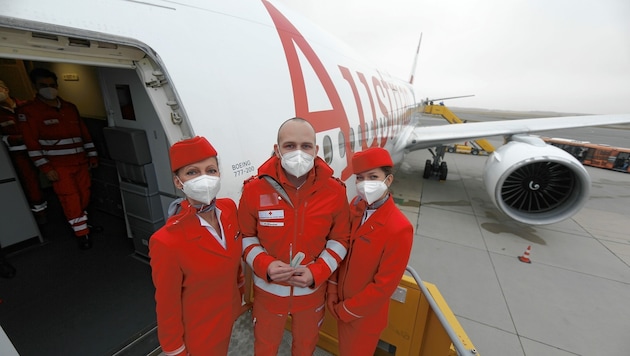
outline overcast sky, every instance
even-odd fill
[[[420,33],[423,37],[414,83],[417,99],[474,94],[475,96],[445,102],[449,106],[497,109],[607,114],[630,113],[630,0],[483,0],[477,1],[453,0],[279,0],[284,4],[310,18],[321,27],[347,43],[369,60],[396,77],[408,80]]]

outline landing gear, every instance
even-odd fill
[[[432,165],[431,160],[426,160],[423,174],[423,178],[426,179],[430,177],[432,173]]]
[[[448,170],[447,163],[443,161],[444,155],[447,149],[446,146],[440,146],[436,148],[435,154],[430,148],[429,150],[433,156],[433,160],[426,160],[423,174],[423,178],[427,179],[433,175],[437,176],[441,181],[447,179]]]
[[[446,179],[448,172],[447,163],[445,162],[441,162],[439,168],[439,180],[446,180]]]

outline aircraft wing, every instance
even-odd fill
[[[413,151],[466,140],[472,140],[486,137],[501,136],[546,131],[560,129],[630,123],[630,114],[622,114],[618,115],[595,115],[555,117],[528,119],[506,120],[473,123],[441,125],[437,126],[416,126],[406,139],[404,149],[408,151]]]

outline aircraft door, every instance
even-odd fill
[[[118,173],[128,235],[134,239],[134,245],[137,253],[148,256],[148,240],[152,233],[164,224],[168,205],[177,198],[172,179],[168,155],[169,144],[155,109],[142,82],[135,71],[131,69],[99,68],[99,73],[108,119],[108,127],[103,130],[110,157],[115,161]]]

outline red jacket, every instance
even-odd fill
[[[18,119],[26,121],[28,125],[28,135],[26,131],[24,138],[30,155],[35,165],[44,173],[54,170],[55,166],[87,165],[88,161],[97,163],[97,151],[90,135],[75,105],[58,97],[60,105],[58,108],[51,106],[37,98],[19,109]]]
[[[379,332],[386,327],[388,319],[388,311],[390,298],[396,289],[404,273],[410,256],[413,239],[413,227],[406,217],[395,205],[391,195],[387,201],[374,212],[364,224],[360,226],[366,207],[366,202],[355,198],[351,204],[352,214],[352,223],[351,246],[348,257],[342,262],[337,275],[337,289],[339,300],[335,310],[341,321],[350,322],[359,319],[363,320],[362,327],[366,327]],[[328,289],[335,287],[332,283]]]
[[[182,203],[182,211],[168,220],[166,225],[152,235],[149,241],[149,250],[153,281],[156,288],[155,294],[159,341],[164,352],[170,355],[175,354],[208,355],[225,339],[229,340],[233,323],[238,316],[242,298],[238,286],[244,282],[241,271],[241,248],[236,205],[231,199],[217,199],[216,206],[220,212],[220,220],[227,249],[224,249],[206,227],[202,226],[194,210],[185,199]]]
[[[243,239],[243,258],[254,270],[255,300],[274,312],[280,313],[295,312],[324,304],[325,288],[319,288],[324,284],[346,254],[349,240],[349,208],[344,184],[332,176],[333,170],[320,158],[316,156],[314,169],[309,172],[305,183],[298,190],[289,183],[278,158],[274,155],[260,167],[257,176],[251,178],[245,182],[239,205],[239,223]],[[314,285],[309,288],[293,287],[287,284],[271,282],[267,278],[267,271],[271,262],[278,260],[288,263],[300,251],[306,255],[301,265],[307,265],[314,278]],[[269,176],[278,181],[291,199],[291,206],[263,176]]]
[[[17,120],[17,115],[15,111],[27,102],[12,98],[15,101],[16,107],[12,108],[0,104],[0,134],[3,140],[11,152],[22,151],[26,152],[26,147],[24,144],[23,135],[23,131],[26,124],[25,122],[21,122]]]

